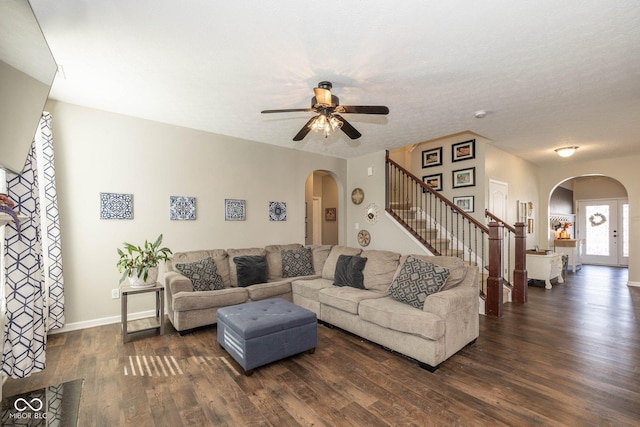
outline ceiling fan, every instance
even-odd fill
[[[332,83],[327,81],[318,82],[318,87],[314,89],[315,96],[311,100],[311,108],[266,110],[261,111],[262,114],[292,112],[314,112],[319,114],[311,118],[299,132],[293,138],[294,141],[301,141],[312,130],[320,131],[324,133],[325,139],[333,131],[340,129],[351,139],[358,139],[362,134],[358,131],[338,113],[349,114],[373,114],[386,115],[390,112],[387,106],[350,106],[340,105],[338,97],[331,93]]]

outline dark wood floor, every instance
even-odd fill
[[[315,354],[303,354],[259,369],[249,378],[240,373],[238,365],[215,343],[216,327],[205,328],[182,338],[169,325],[167,334],[122,344],[119,324],[49,336],[46,371],[22,380],[8,380],[3,389],[4,397],[78,378],[84,378],[79,426],[178,426],[182,425],[275,426],[371,426],[402,425],[525,426],[529,425],[610,426],[638,425],[640,414],[640,288],[626,287],[626,269],[587,266],[575,274],[569,273],[567,282],[549,289],[529,287],[529,304],[506,304],[502,319],[481,316],[479,340],[442,364],[434,374],[419,368],[416,363],[337,329],[319,326],[319,344]]]

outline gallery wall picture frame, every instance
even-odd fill
[[[470,187],[475,186],[475,167],[471,167],[452,171],[452,176],[453,188]]]
[[[475,158],[475,139],[459,142],[452,145],[452,162],[456,162]]]
[[[442,159],[442,147],[438,147],[436,148],[422,151],[422,168],[426,168],[430,167],[439,166],[443,164]]]
[[[427,175],[422,177],[422,181],[427,184],[431,186],[435,191],[442,191],[443,188],[442,183],[442,173],[438,173],[438,174]]]
[[[246,201],[239,199],[225,199],[225,221],[246,221]]]
[[[473,213],[474,211],[474,196],[461,196],[459,197],[453,197],[453,203],[457,206],[463,211],[469,213]]]

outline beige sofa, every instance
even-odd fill
[[[466,266],[460,258],[412,255],[412,257],[445,267],[451,272],[443,289],[425,300],[423,309],[419,309],[395,299],[387,294],[387,290],[408,257],[394,252],[338,246],[310,246],[314,275],[290,278],[283,278],[281,251],[302,248],[299,244],[287,245],[272,245],[264,248],[194,251],[175,254],[164,275],[167,297],[167,313],[174,327],[183,334],[197,327],[216,323],[217,308],[269,298],[280,297],[315,312],[320,321],[348,331],[417,360],[423,368],[433,370],[442,362],[478,337],[479,323],[478,268]],[[195,292],[189,279],[176,270],[175,264],[195,261],[208,257],[212,258],[224,283],[224,289]],[[260,255],[266,257],[269,273],[268,282],[239,288],[234,257],[245,255]],[[334,286],[335,272],[340,255],[358,255],[367,259],[363,272],[365,289],[358,289],[348,286]]]

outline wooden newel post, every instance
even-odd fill
[[[528,277],[526,267],[526,224],[519,222],[515,224],[515,259],[513,296],[513,302],[520,303],[526,303],[528,300]]]
[[[502,295],[503,291],[502,262],[502,243],[504,226],[496,222],[489,222],[489,275],[487,279],[487,298],[485,304],[485,314],[493,316],[501,317],[503,313],[503,299]]]

